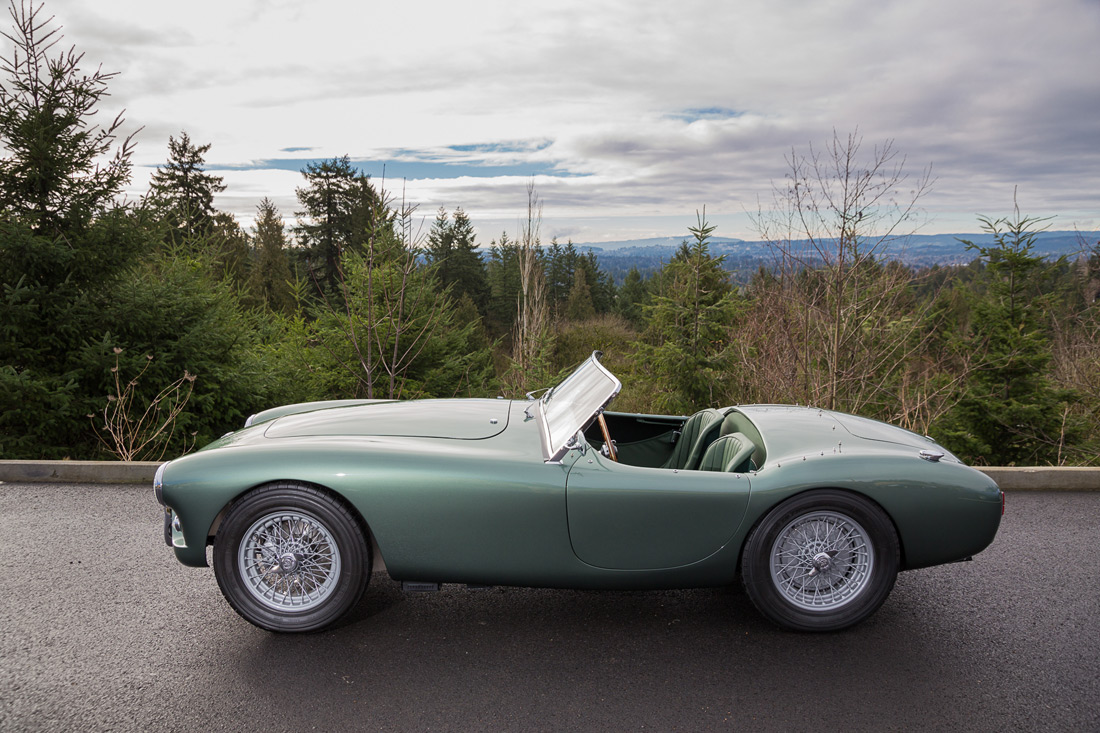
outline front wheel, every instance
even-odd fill
[[[874,613],[887,598],[895,582],[900,562],[899,544],[892,522],[879,507],[855,495],[833,490],[820,490],[799,495],[776,507],[753,529],[746,544],[742,559],[742,577],[747,593],[759,611],[783,627],[802,631],[834,631],[854,625]]]
[[[216,534],[214,549],[214,570],[221,591],[234,610],[254,625],[275,632],[303,632],[319,630],[335,622],[358,602],[369,581],[371,564],[370,549],[359,524],[346,507],[331,496],[311,486],[288,483],[262,487],[247,494],[233,504]]]

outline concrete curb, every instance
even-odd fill
[[[71,483],[112,484],[151,484],[156,470],[163,462],[76,461],[54,461],[0,460],[0,482],[48,482]]]
[[[0,483],[48,482],[104,484],[151,484],[156,470],[162,462],[72,461],[46,461],[0,460]],[[1100,468],[1084,467],[984,467],[978,469],[993,479],[1004,490],[1100,491]]]
[[[1003,491],[1021,490],[1084,491],[1100,491],[1100,468],[1092,467],[1040,467],[978,467],[978,469],[997,482]]]

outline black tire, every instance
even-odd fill
[[[888,516],[876,505],[858,496],[838,490],[817,490],[795,496],[776,507],[762,519],[749,535],[742,556],[742,579],[749,597],[760,612],[780,626],[797,631],[835,631],[854,625],[870,616],[882,605],[893,588],[900,564],[900,550],[896,531]]]
[[[242,617],[260,628],[276,632],[315,632],[336,622],[358,603],[370,580],[371,550],[358,521],[342,503],[315,487],[293,483],[281,483],[258,488],[234,501],[216,533],[213,553],[215,574],[223,596]]]

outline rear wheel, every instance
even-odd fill
[[[263,629],[280,632],[317,631],[335,622],[358,602],[369,581],[371,563],[370,548],[356,519],[341,502],[311,486],[288,483],[261,487],[234,502],[216,534],[214,549],[214,569],[221,591],[232,607],[245,619]]]
[[[900,562],[899,542],[891,521],[879,507],[855,495],[833,490],[821,490],[799,495],[776,507],[754,528],[746,544],[742,560],[742,578],[750,599],[765,616],[787,628],[805,631],[832,631],[854,625],[874,613],[887,598],[895,582]]]

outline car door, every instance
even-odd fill
[[[684,566],[708,557],[729,541],[744,518],[750,490],[749,474],[637,467],[615,462],[595,451],[590,451],[574,463],[567,477],[567,511],[570,541],[577,558],[595,567],[619,570],[663,569]]]

